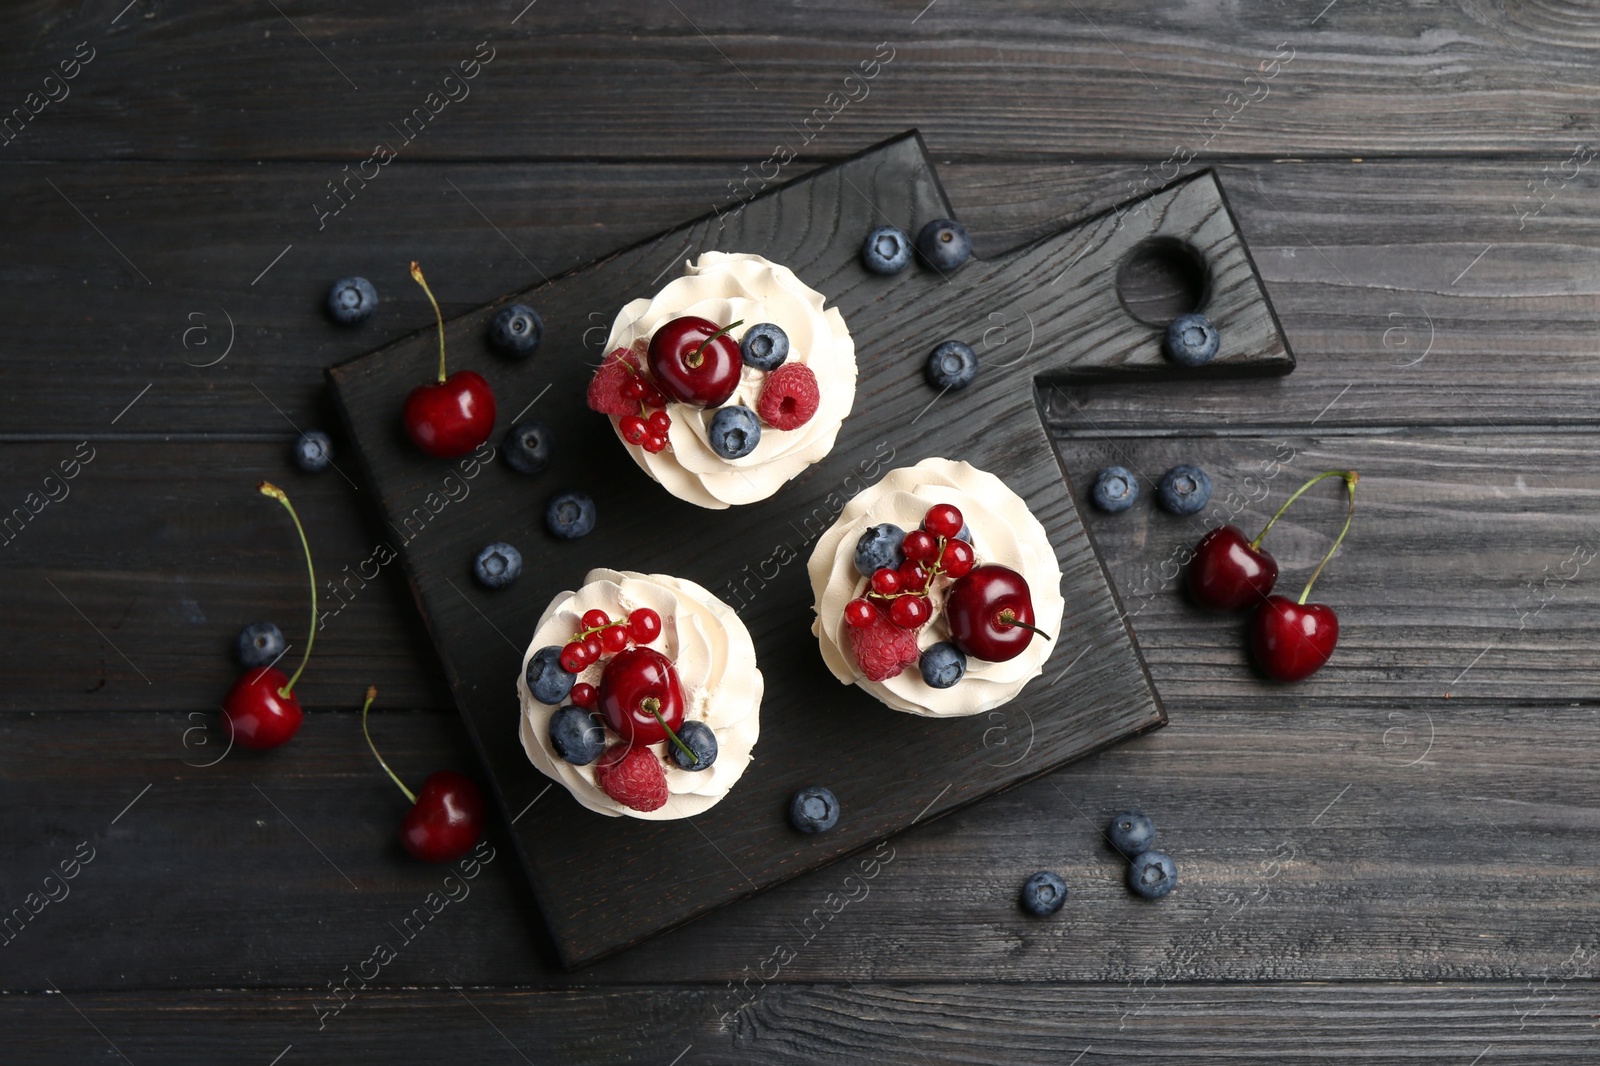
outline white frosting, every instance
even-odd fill
[[[791,344],[787,361],[809,365],[818,382],[821,403],[812,418],[793,431],[781,431],[763,424],[760,441],[750,454],[735,460],[722,459],[709,446],[709,425],[715,410],[668,402],[670,447],[654,455],[637,446],[623,444],[640,467],[677,497],[706,508],[718,509],[765,500],[793,477],[828,454],[854,401],[857,372],[854,344],[839,310],[824,307],[824,296],[801,282],[792,270],[755,254],[709,251],[687,264],[685,274],[671,281],[652,298],[635,300],[624,306],[614,321],[605,350],[634,349],[642,354],[657,327],[676,317],[697,316],[719,324],[742,321],[729,335],[737,341],[756,323],[773,322],[784,330]],[[737,389],[725,403],[755,408],[767,373],[745,365]],[[620,418],[612,417],[620,441]]]
[[[997,477],[963,462],[931,457],[914,466],[891,470],[877,483],[854,497],[817,543],[808,562],[816,615],[812,628],[827,666],[843,684],[856,684],[894,709],[924,716],[951,717],[971,715],[998,707],[1014,698],[1031,679],[1039,675],[1055,644],[1036,635],[1020,655],[1006,662],[989,662],[969,656],[965,677],[950,689],[937,689],[924,682],[915,663],[887,681],[873,682],[861,675],[842,613],[847,602],[864,592],[867,583],[853,565],[856,540],[871,526],[889,522],[907,531],[918,528],[929,506],[941,502],[958,507],[969,528],[978,564],[1000,564],[1021,573],[1028,584],[1038,627],[1060,640],[1065,605],[1060,590],[1062,575],[1045,529],[1022,500]],[[936,617],[918,633],[919,649],[950,638],[943,614],[943,580],[930,596]]]
[[[759,710],[765,682],[756,665],[752,638],[734,610],[698,584],[679,578],[597,568],[587,574],[582,589],[557,595],[540,618],[516,682],[522,711],[519,734],[530,761],[543,773],[565,786],[583,806],[603,814],[654,820],[678,819],[701,813],[717,803],[747,769],[759,731]],[[651,607],[660,617],[663,631],[649,646],[673,661],[685,701],[685,720],[701,720],[715,732],[719,755],[709,769],[691,772],[678,767],[666,757],[666,740],[650,747],[663,761],[669,796],[666,806],[651,812],[636,811],[614,801],[595,784],[595,763],[579,767],[557,756],[548,736],[548,721],[557,708],[534,700],[525,677],[528,660],[543,646],[562,645],[583,628],[581,618],[586,611],[598,608],[617,620],[639,607]],[[577,678],[598,688],[603,663],[589,666]],[[617,739],[607,730],[609,743]]]

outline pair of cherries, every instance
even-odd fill
[[[1260,669],[1271,679],[1290,683],[1310,677],[1329,661],[1338,640],[1339,625],[1336,613],[1329,605],[1306,602],[1315,581],[1339,547],[1349,529],[1355,502],[1356,471],[1325,471],[1305,483],[1289,497],[1255,539],[1247,542],[1241,530],[1230,524],[1208,531],[1197,544],[1186,574],[1190,597],[1200,607],[1216,611],[1238,611],[1254,608],[1248,631],[1249,646]],[[1278,564],[1259,544],[1290,505],[1310,487],[1331,476],[1343,479],[1350,502],[1344,526],[1295,602],[1272,591],[1278,576]]]

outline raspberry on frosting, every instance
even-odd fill
[[[901,673],[906,667],[916,664],[919,658],[916,630],[895,625],[882,610],[874,607],[872,620],[864,627],[849,627],[851,647],[857,662],[864,675],[871,681],[884,681]]]
[[[592,410],[615,417],[637,414],[639,405],[638,400],[630,400],[622,395],[622,386],[629,380],[641,374],[641,367],[637,356],[628,349],[619,347],[611,351],[592,377],[587,390],[587,404]]]
[[[657,756],[646,746],[630,747],[620,743],[613,745],[602,754],[596,765],[596,784],[615,801],[633,810],[648,812],[660,809],[668,802],[668,789],[663,768]]]
[[[799,428],[812,418],[820,405],[820,393],[816,376],[809,366],[799,363],[788,363],[768,374],[757,404],[758,413],[764,422],[779,430],[791,430]]]

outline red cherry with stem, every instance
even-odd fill
[[[601,643],[604,651],[608,653],[614,653],[622,651],[628,646],[629,640],[628,632],[625,626],[618,624],[606,628],[600,632]]]
[[[1325,471],[1305,482],[1280,507],[1253,541],[1246,542],[1243,533],[1235,526],[1227,525],[1208,531],[1197,544],[1186,574],[1186,582],[1192,600],[1201,608],[1216,611],[1243,610],[1257,605],[1272,591],[1279,573],[1273,556],[1260,548],[1261,541],[1293,502],[1313,485],[1329,477],[1353,478],[1353,472]]]
[[[959,533],[964,523],[963,517],[959,509],[949,504],[935,504],[926,512],[922,525],[924,530],[936,537],[953,538]]]
[[[649,608],[637,608],[628,615],[629,630],[635,644],[648,644],[657,638],[661,631],[661,621],[657,612]]]
[[[571,704],[587,710],[593,710],[597,703],[597,692],[593,685],[582,682],[573,685],[570,691],[569,697]]]
[[[626,743],[634,746],[653,744],[668,738],[683,721],[684,699],[676,672],[670,660],[653,649],[636,647],[618,654],[604,667],[598,691],[599,709],[608,727]]]
[[[722,326],[695,316],[685,316],[671,320],[657,328],[649,343],[647,357],[650,369],[659,389],[673,399],[697,407],[716,407],[726,401],[738,386],[743,366],[739,345],[728,333],[743,320]]]
[[[1337,643],[1339,628],[1336,613],[1327,605],[1306,603],[1313,584],[1338,549],[1350,527],[1355,501],[1356,471],[1343,472],[1349,499],[1346,520],[1339,534],[1310,577],[1297,603],[1277,594],[1267,597],[1250,618],[1249,641],[1256,663],[1267,676],[1277,681],[1290,682],[1302,680],[1317,672],[1329,660]]]
[[[248,749],[261,750],[274,748],[294,737],[302,721],[302,710],[293,691],[309,659],[317,626],[317,590],[311,554],[302,524],[283,490],[263,480],[257,486],[259,492],[276,500],[287,510],[294,524],[304,551],[311,590],[311,617],[306,646],[300,664],[291,679],[273,667],[253,669],[240,676],[228,693],[223,705],[224,716],[229,723],[235,743]]]
[[[462,370],[446,377],[444,333],[442,315],[417,263],[411,262],[410,275],[423,288],[436,314],[439,342],[439,367],[437,381],[418,386],[407,396],[402,413],[403,426],[414,444],[426,454],[441,458],[454,458],[472,451],[489,438],[493,430],[496,410],[492,391],[484,378],[471,370]]]
[[[975,563],[975,553],[968,543],[962,540],[948,539],[940,556],[939,565],[943,573],[952,578],[960,578],[970,572]]]
[[[363,733],[380,765],[413,805],[401,821],[400,838],[407,851],[416,859],[432,862],[451,861],[466,853],[481,836],[484,818],[484,806],[480,789],[470,778],[453,771],[438,771],[426,778],[419,793],[413,793],[398,777],[379,753],[368,731],[368,711],[377,694],[376,686],[368,686],[362,712]]]
[[[564,646],[559,656],[559,665],[569,673],[579,673],[589,665],[587,650],[582,641],[573,641]]]
[[[1004,566],[989,564],[974,568],[965,576],[951,583],[944,606],[952,642],[969,656],[993,662],[1007,661],[1022,653],[1036,633],[1047,639],[1054,639],[1035,627],[1030,590],[1022,575]]]
[[[872,591],[881,595],[892,595],[899,591],[902,584],[901,577],[898,571],[884,566],[874,571],[871,580]]]
[[[919,562],[932,562],[938,555],[937,541],[933,534],[923,530],[914,530],[906,534],[901,545],[903,555],[908,560]]]
[[[608,625],[611,620],[604,610],[592,609],[581,615],[581,624],[584,629],[599,629]]]
[[[906,595],[893,599],[890,609],[890,620],[896,625],[905,629],[915,629],[924,624],[931,615],[931,606],[928,600],[920,596]]]
[[[871,624],[876,614],[877,610],[868,599],[857,598],[848,602],[844,610],[844,618],[847,624],[853,628],[863,628]]]

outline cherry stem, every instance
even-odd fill
[[[677,748],[687,756],[692,763],[698,764],[700,759],[676,734],[665,722],[659,711],[659,701],[654,697],[649,697],[641,702],[641,707],[653,716],[660,725]]]
[[[1350,527],[1355,504],[1355,487],[1359,478],[1356,471],[1349,471],[1343,473],[1349,500],[1346,519],[1339,534],[1310,577],[1298,600],[1299,605],[1305,604],[1314,583],[1326,565],[1337,551]]]
[[[1262,530],[1249,544],[1252,550],[1257,549],[1269,530],[1286,511],[1290,505],[1312,486],[1329,477],[1339,477],[1345,479],[1353,491],[1354,482],[1357,476],[1354,471],[1331,470],[1320,473],[1303,484],[1284,502]]]
[[[417,262],[413,260],[410,264],[410,275],[423,289],[429,300],[436,315],[439,343],[439,363],[438,380],[441,384],[446,381],[445,344],[445,339],[442,315],[438,304],[427,283]]]
[[[280,698],[288,698],[303,672],[311,654],[317,623],[317,591],[311,553],[303,527],[293,506],[284,491],[267,481],[258,483],[258,492],[277,500],[287,510],[293,521],[305,554],[311,594],[311,617],[306,646],[299,666],[286,685],[278,690]]]
[[[1053,640],[1052,636],[1038,628],[1017,618],[1011,608],[1004,608],[996,615],[996,620],[1000,625],[1010,627],[1019,627],[1036,634],[1047,640]]]
[[[705,339],[683,362],[692,369],[698,368],[703,360],[704,349],[714,340],[730,331],[735,327],[742,324],[742,320],[738,320],[720,328],[714,333]]]
[[[388,775],[412,803],[416,804],[416,796],[400,779],[385,761],[373,742],[368,729],[368,712],[377,695],[376,686],[369,686],[366,691],[365,700],[362,710],[362,726],[364,735],[374,755]]]

